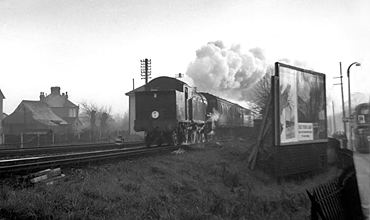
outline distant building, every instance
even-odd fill
[[[32,132],[39,131],[45,131],[52,130],[57,133],[62,132],[66,129],[68,123],[54,113],[49,106],[45,103],[38,101],[31,101],[23,100],[18,106],[13,113],[8,116],[4,121],[4,129],[6,134],[16,134]]]
[[[76,134],[80,132],[81,132],[81,130],[82,124],[78,117],[79,113],[79,106],[78,106],[71,102],[68,98],[68,92],[60,94],[60,87],[51,87],[51,92],[50,94],[46,96],[42,91],[40,94],[40,101],[46,103],[51,109],[54,113],[65,121],[67,122],[68,126],[67,133],[72,133]]]
[[[60,87],[51,87],[51,94],[46,96],[42,91],[40,94],[40,101],[33,101],[23,100],[18,106],[13,113],[4,119],[4,133],[9,134],[15,134],[35,132],[44,132],[52,130],[55,133],[69,133],[76,134],[80,133],[82,125],[78,117],[79,107],[68,100],[68,94],[66,93],[60,94]]]

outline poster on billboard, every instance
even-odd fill
[[[281,143],[293,142],[298,140],[298,129],[297,106],[297,90],[296,75],[295,71],[288,70],[290,71],[281,72],[280,77],[281,79],[279,85],[279,103],[281,130]]]
[[[278,76],[278,91],[275,92],[278,94],[278,103],[275,104],[276,108],[279,125],[276,127],[279,137],[279,144],[285,145],[284,144],[300,142],[314,142],[327,140],[326,113],[325,74],[315,72],[284,64],[277,63],[276,68],[276,76]]]

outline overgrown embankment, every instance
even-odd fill
[[[3,184],[0,189],[0,217],[7,219],[203,219],[309,219],[310,209],[310,203],[305,193],[305,189],[309,189],[326,180],[336,173],[333,171],[305,180],[286,181],[279,184],[271,177],[258,170],[250,171],[241,155],[246,146],[240,143],[230,143],[221,147],[210,145],[192,149],[180,154],[161,155],[119,162],[66,171],[66,178],[52,185],[38,185],[22,189],[15,189],[11,186]]]

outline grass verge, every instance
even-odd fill
[[[33,187],[20,189],[4,184],[0,187],[0,218],[11,219],[203,219],[309,219],[310,209],[310,202],[304,191],[330,179],[339,172],[335,169],[307,178],[285,180],[279,183],[273,178],[258,169],[252,171],[247,168],[245,161],[241,155],[246,148],[245,144],[237,143],[229,143],[220,148],[210,145],[190,149],[182,154],[160,155],[88,167],[81,169],[73,169],[65,172],[67,177],[52,185],[37,184]]]

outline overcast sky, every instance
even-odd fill
[[[366,0],[346,1],[342,0],[278,0],[274,1],[260,0],[186,0],[99,0],[0,0],[0,88],[5,96],[4,105],[4,112],[10,114],[22,100],[38,100],[40,92],[50,93],[50,86],[61,86],[61,92],[68,92],[70,100],[76,104],[84,100],[91,101],[103,106],[112,106],[114,112],[123,114],[128,108],[128,97],[124,94],[133,89],[133,79],[136,88],[144,84],[140,76],[140,60],[146,58],[152,59],[152,77],[165,76],[174,76],[179,73],[186,73],[190,64],[195,62],[198,51],[209,42],[222,41],[226,49],[238,45],[239,54],[247,54],[251,48],[260,48],[266,58],[265,63],[272,63],[282,58],[301,61],[308,68],[327,75],[328,100],[335,99],[339,103],[340,87],[331,85],[340,81],[331,79],[339,74],[339,62],[342,62],[345,89],[347,89],[346,68],[354,61],[361,62],[361,67],[351,67],[351,91],[369,93],[370,73],[370,1]]]

